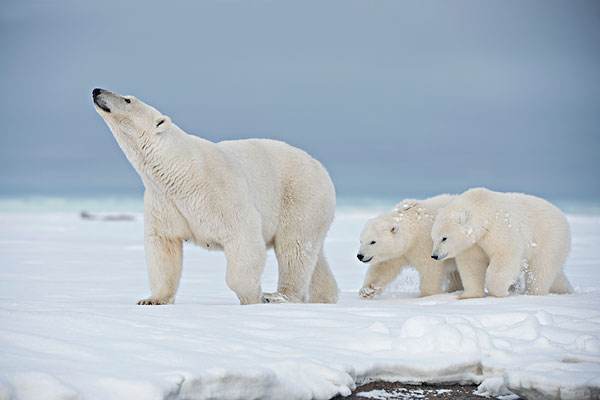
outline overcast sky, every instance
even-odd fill
[[[368,196],[414,196],[461,191],[470,186],[487,186],[501,190],[523,191],[562,199],[600,199],[600,1],[325,1],[230,1],[208,2],[176,1],[3,1],[0,10],[0,194],[84,194],[141,193],[143,185],[92,106],[90,92],[95,86],[137,96],[168,115],[185,130],[213,141],[252,137],[278,138],[304,149],[322,161],[329,170],[341,195]]]

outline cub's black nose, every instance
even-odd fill
[[[103,92],[105,90],[98,88],[94,88],[92,92],[93,98],[95,98]]]
[[[431,258],[435,260],[438,260],[438,256],[436,255],[432,255]]]
[[[358,260],[362,261],[364,259],[364,255],[363,255],[359,253],[358,255],[357,253],[357,256]]]

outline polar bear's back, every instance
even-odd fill
[[[448,194],[442,194],[420,201],[427,209],[432,211],[436,211],[445,206],[449,204],[456,196]]]
[[[537,225],[551,228],[551,227],[563,229],[569,225],[563,212],[553,204],[546,200],[536,196],[522,193],[502,193],[489,191],[493,196],[502,199],[498,203],[503,205],[507,212],[512,212],[527,220],[528,223],[533,226]]]
[[[228,155],[236,160],[252,180],[254,175],[262,181],[266,179],[276,186],[281,185],[285,186],[306,184],[312,185],[315,190],[333,189],[333,184],[325,168],[316,160],[304,151],[281,141],[266,139],[248,139],[242,140],[223,141],[218,143],[218,147]]]
[[[264,217],[274,217],[278,220],[283,208],[290,207],[320,209],[324,219],[323,223],[330,223],[335,209],[335,190],[332,182],[325,168],[316,160],[302,150],[280,141],[265,139],[247,139],[220,142],[216,145],[222,150],[245,178],[254,197],[253,201]]]
[[[519,193],[506,193],[519,207],[527,218],[527,222],[538,239],[543,238],[547,241],[555,243],[555,246],[563,247],[563,251],[568,251],[570,247],[570,228],[565,215],[558,207],[546,200],[535,196]]]
[[[503,225],[514,228],[515,232],[526,232],[527,239],[535,241],[542,240],[548,243],[553,243],[567,253],[570,246],[570,230],[568,222],[563,212],[556,206],[544,199],[531,195],[520,193],[503,193],[479,188],[470,190],[465,193],[469,201],[485,196],[489,211],[495,213],[495,219],[499,219]]]

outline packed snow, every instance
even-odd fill
[[[1,211],[0,215],[0,399],[328,399],[338,394],[348,395],[356,385],[375,380],[411,382],[455,382],[480,384],[479,393],[493,395],[521,394],[529,399],[546,398],[583,399],[600,397],[600,214],[570,214],[574,245],[565,271],[577,291],[572,295],[526,296],[457,300],[457,293],[418,298],[418,275],[410,271],[403,273],[383,295],[373,300],[360,300],[357,294],[366,268],[355,259],[360,231],[364,222],[378,211],[341,208],[326,242],[326,251],[342,292],[338,305],[288,304],[238,305],[237,298],[225,285],[225,260],[222,254],[186,245],[183,276],[175,305],[139,306],[134,303],[149,293],[144,259],[141,214],[132,220],[82,219],[79,212]],[[273,291],[276,286],[276,260],[270,253],[263,278],[263,291]]]

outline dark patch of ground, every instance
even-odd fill
[[[367,399],[374,400],[380,399],[391,400],[454,400],[458,399],[463,400],[483,400],[486,398],[472,393],[477,389],[477,385],[446,385],[440,384],[432,385],[428,384],[416,385],[401,383],[396,383],[377,381],[379,382],[373,382],[357,387],[349,397],[338,396],[331,400],[363,400]],[[359,393],[370,392],[368,396],[360,396]],[[381,392],[372,392],[374,391],[383,391]]]

